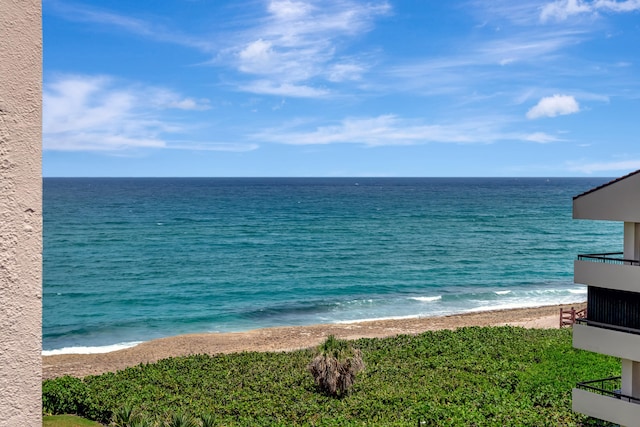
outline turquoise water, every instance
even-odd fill
[[[573,260],[578,253],[619,251],[622,246],[622,224],[571,220],[571,197],[608,180],[601,178],[441,178],[405,179],[378,178],[302,179],[82,179],[44,178],[44,254],[43,349],[49,351],[97,351],[182,333],[239,331],[268,326],[345,322],[367,319],[430,316],[481,310],[585,301],[587,289],[572,282]]]

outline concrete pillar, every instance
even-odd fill
[[[640,260],[640,223],[634,223],[635,227],[634,239],[635,243],[634,252],[634,256],[631,258],[635,260]]]
[[[40,0],[0,0],[0,244],[0,426],[42,426],[41,399],[42,237],[42,179],[41,175],[42,125],[42,32]]]
[[[636,249],[638,243],[638,239],[636,233],[636,228],[635,223],[629,222],[624,222],[624,242],[623,257],[626,259],[637,259],[636,254],[637,256]]]
[[[621,390],[622,394],[635,397],[640,399],[640,362],[627,359],[621,359],[621,371],[622,381]]]

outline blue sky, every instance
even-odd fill
[[[270,0],[244,1],[198,0],[43,0],[44,53],[43,176],[214,176],[619,176],[640,168],[640,0],[613,0],[325,1]]]

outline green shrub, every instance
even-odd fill
[[[336,399],[319,392],[306,367],[315,355],[314,349],[283,353],[247,352],[230,355],[200,355],[166,359],[153,364],[144,364],[113,373],[79,379],[64,377],[45,381],[43,385],[43,405],[47,413],[72,412],[107,424],[112,412],[128,405],[160,427],[168,418],[167,414],[188,413],[203,421],[207,413],[212,420],[209,425],[230,426],[354,426],[359,425],[416,426],[420,420],[427,426],[571,426],[590,425],[587,417],[571,412],[571,390],[578,381],[620,375],[620,363],[618,359],[571,348],[571,329],[539,330],[509,327],[473,328],[450,331],[434,331],[414,336],[403,335],[382,339],[361,339],[347,343],[361,351],[366,370],[360,373],[351,393]],[[325,347],[328,354],[340,349],[344,343],[338,342]]]
[[[42,388],[43,400],[43,413],[51,415],[66,414],[75,414],[93,420],[104,423],[108,422],[111,417],[111,409],[104,406],[99,397],[95,394],[94,390],[90,390],[82,379],[69,376],[64,376],[52,381],[45,381]]]
[[[85,385],[82,380],[74,377],[64,376],[52,381],[45,381],[43,384],[42,395],[43,393],[43,409],[44,413],[49,415],[64,414],[79,414],[83,411],[82,404],[87,394],[87,390]]]

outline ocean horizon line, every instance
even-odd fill
[[[313,180],[322,179],[330,180],[335,179],[418,179],[551,179],[614,179],[614,176],[605,175],[575,176],[531,176],[527,175],[521,176],[516,175],[510,176],[460,176],[456,175],[448,176],[353,176],[344,175],[346,176],[42,176],[43,179],[116,179],[148,179],[152,180],[157,179],[239,179],[272,179],[276,180],[283,179],[309,179]]]

